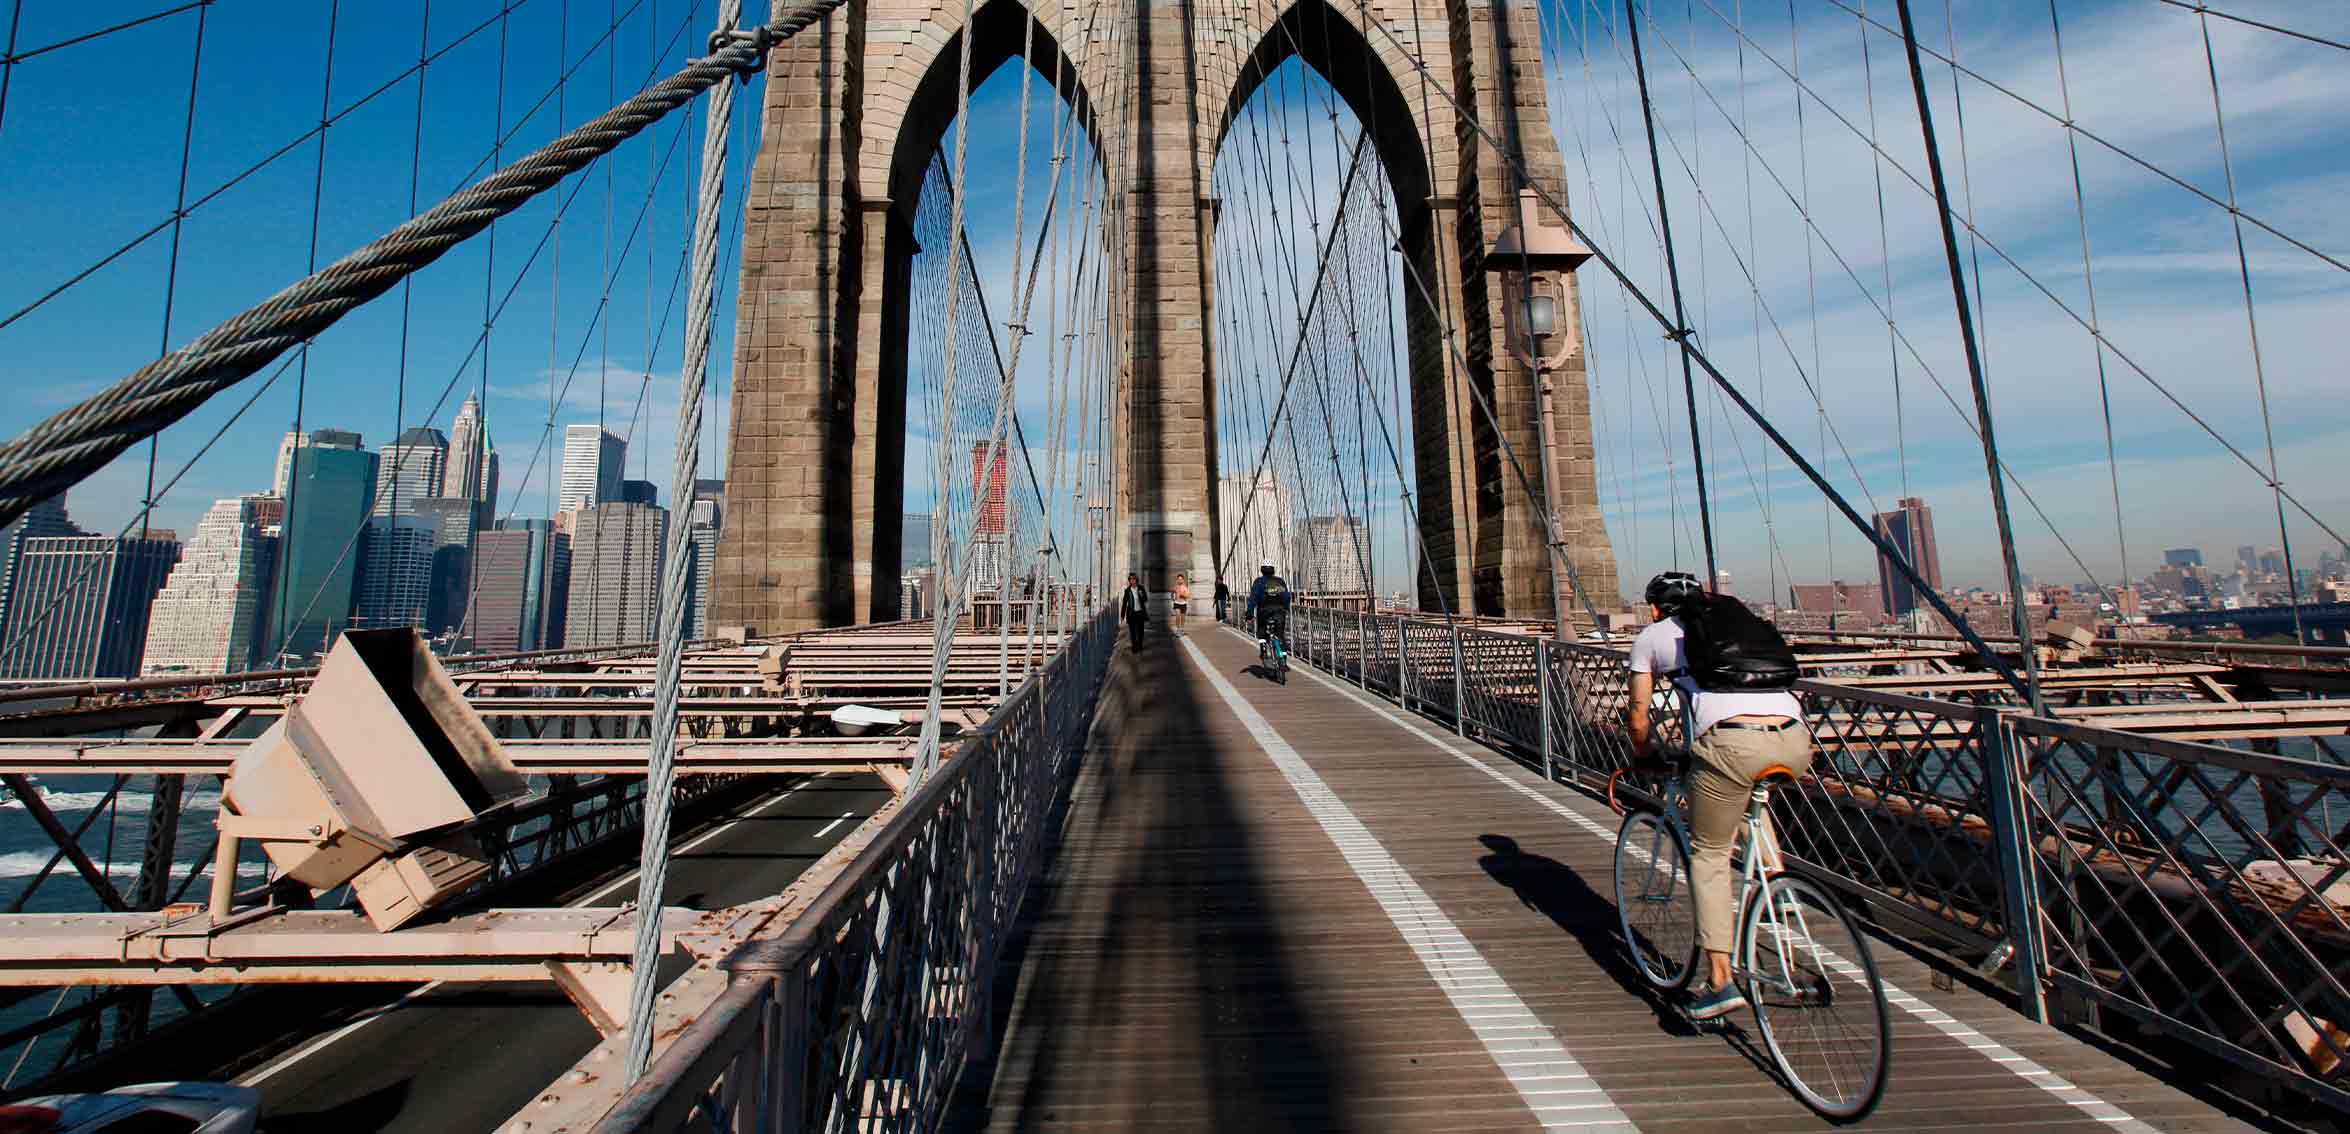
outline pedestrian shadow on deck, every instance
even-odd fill
[[[1052,849],[1025,904],[994,981],[993,1044],[965,1070],[945,1127],[951,1130],[1192,1125],[1202,1130],[1325,1130],[1351,1127],[1349,1102],[1370,1072],[1334,1023],[1317,1018],[1307,986],[1327,988],[1329,974],[1302,973],[1293,961],[1309,947],[1295,935],[1269,873],[1272,851],[1255,825],[1268,800],[1266,784],[1242,782],[1273,771],[1171,639],[1155,634],[1141,651],[1119,650]]]

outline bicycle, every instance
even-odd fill
[[[1289,658],[1281,631],[1271,631],[1259,637],[1259,655],[1261,667],[1269,669],[1276,683],[1286,685],[1286,677],[1289,666]]]
[[[1827,1118],[1850,1121],[1869,1113],[1882,1097],[1890,1072],[1891,1030],[1883,983],[1859,924],[1835,897],[1808,879],[1787,872],[1767,806],[1773,784],[1796,782],[1790,769],[1774,765],[1752,787],[1741,845],[1734,970],[1752,1008],[1773,1064],[1801,1101]],[[1664,993],[1681,991],[1695,973],[1698,949],[1685,815],[1685,764],[1639,801],[1619,801],[1620,770],[1609,779],[1607,801],[1623,817],[1614,862],[1615,895],[1625,941],[1643,978]]]

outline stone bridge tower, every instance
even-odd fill
[[[1212,167],[1225,133],[1264,77],[1294,54],[1329,80],[1365,126],[1395,191],[1402,250],[1435,294],[1431,305],[1406,281],[1417,508],[1437,583],[1420,574],[1422,605],[1479,614],[1548,617],[1551,573],[1535,509],[1478,402],[1483,397],[1539,492],[1535,377],[1503,350],[1500,295],[1485,276],[1484,253],[1514,210],[1519,175],[1454,107],[1454,98],[1558,200],[1566,188],[1545,102],[1535,10],[1510,0],[1037,0],[1030,59],[1078,110],[1123,208],[1123,384],[1114,431],[1124,532],[1118,559],[1163,587],[1177,570],[1212,579],[1217,554]],[[745,233],[725,522],[717,561],[715,622],[780,632],[897,616],[912,227],[925,164],[955,113],[963,0],[856,0],[775,50]],[[1599,511],[1585,378],[1580,357],[1556,379],[1558,514],[1579,574],[1601,610],[1621,606],[1614,558]],[[1026,11],[1014,0],[983,0],[971,16],[973,85],[1021,53]]]

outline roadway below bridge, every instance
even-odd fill
[[[263,1129],[271,1134],[477,1131],[494,1129],[596,1045],[597,1033],[552,983],[540,985],[427,985],[356,1016],[328,1019],[286,1037],[291,1047],[237,1081],[260,1089],[264,1100]],[[869,775],[808,778],[739,805],[679,843],[670,868],[667,903],[707,910],[775,894],[892,797],[887,785]],[[630,867],[593,883],[572,905],[614,906],[635,898],[638,874]]]

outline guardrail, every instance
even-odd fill
[[[1819,750],[1802,790],[1775,794],[1778,826],[1796,867],[1858,899],[1880,923],[2012,972],[2018,1005],[2028,1016],[2153,1046],[2214,1056],[2237,1070],[2237,1089],[2285,1087],[2337,1109],[2350,1109],[2350,767],[2097,728],[2015,710],[1805,681],[1796,686]],[[1420,618],[1298,606],[1289,620],[1294,656],[1473,736],[1514,750],[1558,779],[1595,789],[1630,761],[1626,651]],[[1660,744],[1681,745],[1677,693],[1659,692]]]
[[[992,984],[998,955],[1029,882],[1043,858],[1049,816],[1087,729],[1116,638],[1114,611],[1105,609],[1078,631],[1052,661],[1022,684],[902,805],[856,857],[775,940],[751,942],[722,963],[730,983],[593,1128],[605,1132],[694,1128],[800,1130],[935,1129],[967,1058],[989,1041]]]

